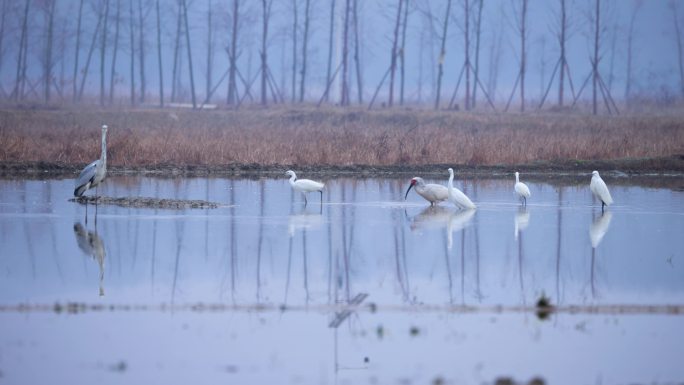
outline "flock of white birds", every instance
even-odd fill
[[[449,176],[447,187],[440,184],[427,183],[420,177],[413,177],[405,195],[405,200],[411,189],[415,187],[415,191],[432,205],[448,200],[458,208],[464,210],[476,209],[476,205],[460,190],[453,185],[454,173],[453,168],[448,168]],[[107,125],[102,125],[101,157],[84,168],[75,182],[74,196],[80,197],[89,189],[96,187],[106,178],[106,143]],[[322,205],[324,183],[306,179],[298,179],[294,171],[289,170],[285,172],[289,177],[289,183],[293,189],[303,194],[306,205],[307,203],[306,193],[319,192]],[[602,202],[602,213],[605,207],[612,204],[613,200],[607,186],[599,175],[598,171],[593,171],[590,185],[590,189],[596,198]],[[527,200],[531,195],[529,187],[519,179],[519,172],[515,172],[515,182],[514,189],[520,200],[522,205],[526,206]]]

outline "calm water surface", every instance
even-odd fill
[[[684,193],[663,188],[646,188],[628,184],[610,187],[616,203],[604,215],[592,199],[587,180],[575,185],[528,183],[533,194],[526,209],[520,207],[509,180],[481,180],[456,183],[478,204],[478,210],[462,212],[445,203],[432,208],[412,191],[404,202],[405,179],[339,179],[327,181],[323,203],[312,193],[306,207],[301,196],[292,192],[286,178],[274,180],[109,178],[100,190],[101,195],[210,200],[223,206],[208,210],[162,210],[99,205],[96,226],[91,205],[87,225],[84,206],[69,202],[73,180],[0,180],[0,307],[0,383],[82,382],[184,383],[197,381],[209,383],[424,383],[441,380],[447,383],[482,384],[507,376],[524,383],[537,376],[552,384],[675,383],[683,382],[684,316],[647,311],[644,305],[684,305]],[[542,321],[528,310],[543,295],[566,310]],[[114,311],[54,312],[54,304],[115,305]],[[622,315],[619,309],[642,309]],[[345,309],[348,303],[359,304],[358,309]]]

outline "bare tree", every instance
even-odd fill
[[[341,92],[340,105],[345,106],[349,105],[348,61],[349,43],[348,45],[349,35],[349,18],[351,7],[350,0],[346,0],[345,3],[343,23],[343,33],[342,37],[343,41],[342,56],[342,67]]]
[[[399,36],[399,32],[401,24],[402,8],[404,0],[398,0],[397,15],[395,20],[393,36],[392,42],[391,57],[390,74],[389,93],[389,97],[388,106],[393,106],[395,71],[397,66],[398,48],[397,48]]]
[[[207,21],[207,49],[206,78],[205,91],[206,99],[209,100],[211,94],[212,84],[212,74],[214,45],[212,33],[213,33],[212,20],[212,4],[211,0],[209,0],[208,4]]]
[[[296,95],[297,71],[298,67],[297,63],[298,51],[297,53],[298,33],[298,0],[292,0],[293,8],[293,15],[294,17],[292,29],[292,70],[291,101],[293,104],[296,99]]]
[[[359,12],[358,7],[358,0],[353,0],[353,12],[354,34],[354,60],[356,69],[357,89],[357,98],[359,103],[362,104],[363,102],[363,85],[362,68],[360,58],[360,44],[359,37],[358,16]]]
[[[232,105],[236,103],[237,94],[237,80],[236,76],[237,72],[237,49],[238,33],[239,11],[239,0],[233,0],[233,8],[231,17],[232,23],[232,31],[230,39],[229,64],[229,78],[228,87],[227,104]]]
[[[133,107],[136,103],[135,84],[135,31],[133,5],[133,0],[129,0],[129,11],[130,33],[130,48],[131,52],[130,59],[130,75],[131,79],[130,90],[130,102]]]
[[[513,3],[513,13],[515,21],[515,25],[514,26],[520,36],[521,46],[519,59],[520,63],[519,71],[511,94],[506,105],[506,112],[519,85],[521,104],[520,111],[525,112],[525,84],[526,62],[526,57],[527,25],[527,10],[528,0],[520,0],[520,8],[516,6],[516,2]]]
[[[0,11],[1,12],[0,19],[0,74],[1,72],[4,55],[4,45],[3,47],[5,32],[5,26],[7,10],[7,0],[2,0],[2,7]]]
[[[143,10],[142,0],[138,0],[138,17],[139,21],[138,30],[139,37],[138,41],[139,45],[139,52],[140,58],[139,62],[140,78],[140,102],[145,103],[146,89],[145,60],[145,18]]]
[[[104,3],[103,30],[102,28],[100,51],[100,105],[104,107],[105,101],[105,60],[107,40],[107,25],[109,13],[109,0],[105,0]]]
[[[447,3],[446,13],[445,13],[441,38],[441,46],[439,58],[438,63],[437,86],[436,94],[435,99],[435,110],[439,109],[440,98],[442,77],[443,77],[443,66],[446,52],[445,51],[446,42],[449,20],[450,11],[451,7],[451,0],[448,0]]]
[[[679,17],[678,3],[675,0],[671,0],[669,5],[672,11],[674,23],[675,31],[675,36],[677,47],[678,68],[680,75],[680,87],[683,98],[684,96],[684,63],[682,55],[682,39],[679,22],[680,22]]]
[[[470,20],[470,13],[469,0],[464,0],[464,17],[465,21],[464,36],[465,39],[464,44],[465,53],[464,51],[465,61],[464,66],[466,83],[465,86],[465,110],[468,111],[471,109],[470,100],[470,45],[470,28],[469,24]]]
[[[19,46],[16,81],[13,93],[16,100],[21,100],[24,96],[24,90],[26,74],[26,53],[27,49],[29,12],[30,6],[30,0],[26,0],[26,4],[24,10],[21,25],[21,34]]]
[[[404,7],[404,11],[402,27],[402,34],[401,47],[399,52],[400,62],[400,105],[404,105],[404,98],[405,76],[405,59],[406,35],[408,16],[409,0],[406,0],[406,3]]]
[[[497,90],[498,82],[499,70],[501,59],[503,36],[503,20],[502,13],[499,13],[498,21],[494,23],[493,34],[489,48],[489,57],[487,87],[487,91],[494,99]]]
[[[305,0],[304,19],[303,43],[302,52],[302,65],[300,81],[299,103],[303,102],[304,99],[308,57],[308,50],[309,34],[311,14],[310,6],[311,0]]]
[[[333,38],[334,34],[334,28],[335,10],[336,0],[331,0],[330,17],[330,24],[328,44],[328,56],[327,67],[326,84],[332,84],[331,74],[332,76],[332,61],[334,46],[334,42]],[[327,102],[329,93],[327,91],[323,97]]]
[[[268,34],[268,30],[273,0],[262,0],[262,40],[260,56],[261,56],[261,105],[267,105],[267,94],[268,72],[269,71],[268,64],[267,50]]]
[[[50,98],[51,82],[53,77],[52,73],[53,61],[53,36],[56,0],[51,0],[46,4],[47,20],[47,25],[45,61],[44,80],[45,103],[50,103]]]
[[[193,108],[197,108],[194,79],[194,75],[190,39],[189,26],[188,19],[187,0],[182,0],[183,8],[184,20],[184,24],[188,57],[189,72],[191,89],[192,102]]]
[[[73,83],[73,102],[76,102],[78,94],[77,92],[79,61],[80,46],[81,30],[82,16],[83,10],[84,0],[80,0],[79,3],[77,22],[76,35],[75,58],[74,60]]]
[[[180,51],[182,42],[181,38],[182,32],[182,0],[178,0],[176,27],[175,41],[174,46],[173,61],[172,74],[172,86],[171,101],[175,103],[177,96],[177,88],[179,75],[180,57]]]
[[[558,37],[560,49],[560,57],[559,62],[560,67],[559,80],[558,103],[559,106],[563,107],[564,85],[565,74],[568,67],[565,52],[566,54],[566,45],[568,24],[568,20],[566,8],[566,0],[560,0],[561,7],[560,16],[560,27],[558,33]]]
[[[475,62],[473,70],[474,74],[475,81],[472,86],[472,94],[471,107],[475,109],[477,102],[477,84],[479,77],[479,65],[481,37],[481,32],[482,14],[483,10],[484,0],[477,0],[478,7],[475,30],[475,53],[474,51],[475,58]]]
[[[163,71],[162,48],[161,37],[160,4],[159,0],[156,0],[156,11],[157,33],[157,40],[158,62],[159,86],[160,103],[160,107],[164,108],[164,88]]]
[[[110,77],[109,94],[109,105],[113,104],[115,84],[116,70],[116,62],[118,51],[121,17],[121,0],[117,0],[116,5],[115,29],[114,34],[113,49],[111,67]]]
[[[96,25],[95,30],[93,34],[85,65],[83,74],[79,90],[78,100],[81,101],[82,97],[89,70],[91,59],[96,46],[97,38],[99,35],[104,17],[104,7],[100,3],[100,7],[97,11],[98,16]]]
[[[627,47],[626,70],[626,77],[625,98],[628,103],[631,96],[631,88],[633,72],[632,64],[633,52],[633,48],[635,32],[635,24],[636,18],[643,3],[643,0],[636,0],[632,2],[632,7],[630,19],[627,36]]]

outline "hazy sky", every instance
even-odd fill
[[[635,91],[659,97],[665,94],[678,95],[680,83],[673,13],[667,0],[643,1],[636,20],[633,63]],[[518,72],[520,39],[515,28],[514,9],[519,9],[519,0],[484,0],[480,62],[480,76],[483,83],[491,86],[496,76],[495,98],[500,102],[508,98]],[[439,42],[433,39],[431,43],[425,10],[429,7],[435,16],[434,25],[440,34],[447,1],[410,0],[406,46],[406,99],[417,100],[431,100],[438,54]],[[365,102],[369,100],[390,63],[391,39],[398,0],[359,0],[360,51]],[[224,49],[229,40],[231,0],[192,0],[188,1],[195,82],[198,95],[205,95],[207,67],[207,12],[211,1],[214,47],[212,84],[216,84],[227,68],[227,56]],[[559,1],[529,0],[529,28],[526,85],[526,97],[532,102],[541,98],[542,82],[547,83],[558,58],[558,44],[554,32]],[[600,72],[616,98],[624,97],[627,50],[627,32],[633,1],[602,0],[604,36],[602,40]],[[292,70],[293,2],[297,1],[300,17],[298,51],[301,56],[304,0],[274,0],[269,35],[268,62],[277,83],[288,101],[291,94]],[[306,99],[318,101],[325,83],[327,66],[330,0],[312,0]],[[568,56],[572,79],[577,89],[590,72],[590,57],[593,53],[593,39],[588,15],[594,11],[595,0],[566,0],[573,31],[569,39]],[[255,76],[258,66],[261,32],[261,1],[242,0],[241,10],[239,67],[244,76]],[[56,78],[64,78],[68,90],[73,76],[77,0],[57,0],[56,32],[67,35],[64,45],[57,43],[54,70]],[[464,60],[463,17],[463,0],[453,0],[446,50],[442,98],[450,98]],[[4,90],[10,93],[15,81],[23,1],[5,1],[7,8],[3,39],[0,73]],[[158,96],[158,71],[154,1],[141,0],[144,16],[146,93],[153,99]],[[122,20],[116,68],[116,94],[126,98],[130,85],[130,32],[128,20],[131,4],[137,21],[138,0],[121,0]],[[45,19],[43,9],[47,1],[32,0],[28,60],[30,77],[34,83],[42,76]],[[163,0],[161,4],[164,78],[170,83],[176,27],[177,1]],[[95,23],[100,0],[85,0],[83,27],[79,69],[83,71]],[[96,49],[91,60],[86,89],[95,96],[99,90],[100,52]],[[110,0],[109,45],[105,61],[107,79],[110,73],[116,0]],[[341,60],[341,28],[343,0],[337,0],[336,64]],[[181,87],[189,94],[187,53],[183,47],[180,69],[182,74]],[[493,74],[492,57],[500,40],[499,71]],[[225,80],[218,88],[213,101],[225,100],[227,85]],[[684,25],[684,2],[678,1],[679,15]],[[352,75],[352,101],[356,103],[356,81]],[[551,100],[557,100],[557,84],[551,90]],[[386,98],[387,84],[380,93],[380,99]],[[137,68],[134,81],[139,84],[140,74]],[[165,94],[170,94],[170,85],[166,84]],[[340,96],[336,88],[332,96]],[[583,96],[591,96],[587,89]]]

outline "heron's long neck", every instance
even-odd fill
[[[454,172],[450,173],[450,178],[449,176],[448,184],[449,188],[453,188],[453,183],[454,175],[453,173]]]
[[[296,180],[296,175],[293,173],[290,178],[289,181],[290,184],[294,186],[294,184]]]
[[[519,183],[519,174],[517,174],[515,175],[516,179],[516,183]]]
[[[106,131],[104,131],[102,135],[101,150],[101,158],[100,158],[103,163],[106,164],[106,148],[107,150],[106,141]]]

